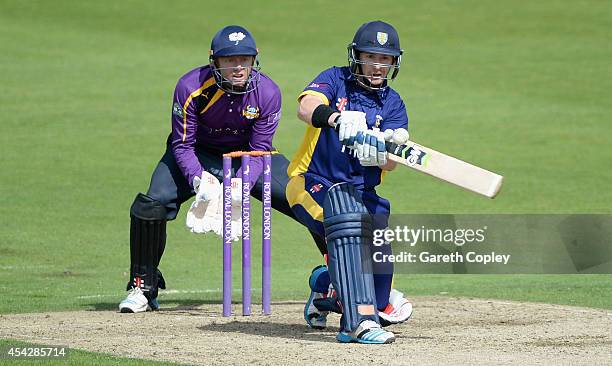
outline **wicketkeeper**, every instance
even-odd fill
[[[381,323],[385,325],[404,322],[412,314],[412,306],[399,291],[392,290],[393,263],[381,265],[373,263],[370,244],[373,230],[387,228],[390,202],[377,194],[376,189],[386,172],[394,169],[395,163],[386,159],[385,140],[405,143],[408,139],[408,119],[405,106],[399,95],[388,84],[398,75],[402,53],[397,32],[391,25],[380,21],[373,21],[360,26],[348,48],[349,66],[329,68],[317,76],[298,97],[298,117],[309,125],[302,143],[287,172],[291,178],[287,187],[287,198],[298,219],[312,231],[326,238],[329,265],[315,268],[310,278],[311,295],[307,302],[304,315],[308,325],[314,328],[325,328],[328,311],[342,312],[341,328],[336,338],[341,342],[388,343],[395,341],[394,334],[381,328]],[[375,249],[390,255],[390,244]]]
[[[211,231],[221,234],[221,204],[222,154],[234,151],[273,151],[272,140],[281,116],[281,94],[277,85],[267,76],[261,72],[255,40],[245,28],[238,26],[226,26],[212,38],[209,64],[190,71],[180,78],[176,86],[172,108],[172,129],[165,152],[153,173],[148,191],[137,195],[131,207],[130,250],[131,254],[130,279],[127,285],[128,295],[119,305],[120,312],[139,312],[158,309],[158,288],[165,289],[165,281],[158,267],[166,245],[166,222],[176,218],[180,205],[195,195],[196,199],[188,214],[187,225],[195,232]],[[274,153],[272,157],[272,207],[290,217],[294,217],[285,197],[285,189],[288,179],[286,172],[289,162],[282,154]],[[263,164],[261,157],[252,157],[250,162],[252,195],[260,200],[262,185],[260,177]],[[235,189],[232,195],[233,207],[241,210],[241,178],[233,178],[232,185]],[[241,234],[239,214],[232,231],[235,239]],[[232,176],[240,176],[240,161],[235,159]]]

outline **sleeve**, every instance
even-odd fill
[[[183,175],[192,187],[194,177],[201,175],[203,169],[195,153],[195,148],[197,125],[197,116],[195,104],[187,88],[185,88],[179,80],[174,93],[172,115],[172,124],[171,147],[178,165]]]
[[[280,90],[276,89],[261,111],[266,111],[257,119],[253,125],[248,148],[252,151],[258,150],[263,151],[272,151],[272,141],[281,117],[281,108],[282,102]],[[251,157],[250,164],[250,170],[251,188],[256,183],[263,169],[263,157]],[[242,170],[238,170],[236,177],[240,175]]]
[[[318,97],[327,105],[331,105],[330,101],[332,101],[335,99],[336,89],[336,79],[334,76],[334,72],[335,68],[330,68],[320,73],[304,90],[298,97],[298,102],[303,96],[308,95],[313,95]]]
[[[388,114],[383,123],[384,127],[380,130],[403,128],[407,130],[408,128],[408,117],[405,105],[401,98],[398,96],[396,101],[389,110]]]

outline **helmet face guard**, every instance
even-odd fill
[[[260,66],[258,56],[258,50],[254,39],[248,30],[243,27],[235,25],[231,25],[223,28],[215,35],[211,43],[209,62],[217,85],[219,88],[228,93],[235,94],[245,94],[257,89],[260,78]],[[233,56],[249,56],[253,57],[252,65],[248,66],[251,70],[244,85],[236,85],[222,75],[225,70],[234,70],[236,67],[226,67],[222,68],[218,67],[217,60],[220,57],[230,57]]]
[[[233,70],[234,67],[219,68],[213,56],[210,56],[210,63],[216,85],[225,92],[232,94],[246,94],[256,89],[258,86],[260,78],[260,71],[261,69],[258,57],[254,55],[254,61],[251,67],[250,65],[251,70],[244,85],[236,85],[229,80],[223,77],[223,71],[228,70]]]
[[[399,72],[401,61],[401,54],[398,56],[394,56],[394,60],[393,64],[384,64],[361,61],[359,58],[360,51],[355,49],[355,44],[351,43],[348,47],[348,61],[351,74],[355,79],[357,83],[366,89],[372,91],[384,90],[388,85],[389,82],[394,80]],[[368,65],[388,69],[386,76],[381,78],[384,82],[379,86],[373,86],[368,79],[368,76],[363,73],[362,65]],[[380,53],[378,52],[370,52],[373,53]]]

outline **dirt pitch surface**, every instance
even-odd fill
[[[0,315],[0,338],[10,338],[45,344],[64,345],[73,348],[122,356],[171,361],[188,364],[311,365],[330,360],[335,364],[419,365],[436,364],[556,364],[589,365],[608,364],[612,358],[612,311],[542,304],[489,300],[440,297],[421,297],[413,299],[415,310],[413,318],[404,324],[390,327],[397,335],[396,343],[385,345],[340,344],[335,339],[339,316],[330,317],[328,330],[320,331],[307,328],[302,317],[303,306],[299,303],[273,303],[273,315],[222,318],[220,305],[168,308],[153,313],[123,314],[112,311],[87,311]],[[241,305],[235,305],[233,310],[241,312]]]

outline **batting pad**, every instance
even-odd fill
[[[347,183],[340,183],[330,187],[324,202],[324,224],[328,249],[328,266],[332,283],[337,292],[343,309],[343,314],[341,322],[341,331],[353,332],[363,320],[371,320],[378,321],[375,290],[372,272],[372,258],[370,254],[370,245],[372,238],[372,222],[371,217],[362,201],[361,194],[351,185]]]

